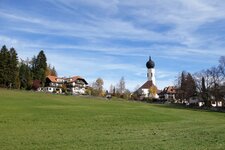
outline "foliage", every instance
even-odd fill
[[[123,78],[122,76],[118,84],[118,92],[121,96],[125,91],[126,90],[125,81],[124,76]]]
[[[157,93],[158,90],[156,86],[154,85],[150,87],[149,92],[150,96],[149,94],[150,97],[154,97]]]
[[[19,88],[19,75],[18,60],[17,53],[15,49],[14,48],[10,48],[10,52],[9,50],[10,55],[9,68],[10,72],[9,77],[10,88]]]
[[[92,88],[92,93],[91,91],[92,95],[97,96],[104,96],[103,89],[104,82],[102,78],[97,78],[95,82],[93,83]]]
[[[32,87],[33,82],[32,77],[32,73],[30,68],[27,62],[26,64],[24,61],[21,61],[19,68],[19,72],[20,88],[23,89],[30,90]]]
[[[191,97],[196,96],[196,90],[197,92],[196,85],[195,81],[191,74],[184,71],[181,74],[181,75],[178,80],[177,97],[176,97],[177,99],[186,100],[190,99]]]
[[[18,59],[16,51],[14,48],[10,48],[10,50],[9,51],[5,45],[1,48],[0,55],[0,86],[3,87],[14,88],[18,88],[19,86],[19,76],[18,63]]]
[[[115,87],[111,84],[109,89],[109,93],[113,94],[114,90]]]
[[[54,66],[52,68],[50,64],[49,64],[46,69],[45,74],[46,76],[50,76],[48,75],[53,76],[57,76],[57,73]]]
[[[41,50],[38,55],[37,57],[36,64],[35,63],[36,68],[34,68],[34,79],[40,80],[43,84],[42,85],[45,83],[46,74],[47,64],[47,59],[45,55],[43,50]]]
[[[34,80],[32,85],[32,89],[36,91],[40,86],[41,88],[41,81],[39,80]]]
[[[10,50],[9,51],[5,45],[1,47],[0,56],[0,87],[15,88],[27,89],[28,90],[32,89],[32,84],[33,86],[33,89],[37,89],[37,87],[43,86],[45,82],[46,74],[54,75],[57,76],[57,71],[56,73],[55,67],[47,67],[47,59],[45,55],[43,50],[40,51],[37,57],[35,55],[30,61],[27,57],[27,60],[21,60],[19,63],[16,50],[14,48],[10,48]],[[37,85],[36,83],[38,82],[33,83],[33,81],[37,81],[38,79],[42,85]]]
[[[140,100],[140,96],[138,92],[139,91],[136,91],[132,93],[131,96],[131,100]]]
[[[88,95],[92,95],[92,89],[93,88],[89,87],[85,90],[85,94]]]
[[[67,92],[67,88],[66,84],[63,84],[62,87],[62,91],[63,93]]]
[[[223,89],[225,84],[225,56],[221,56],[219,60],[219,65],[217,66],[211,67],[205,70],[195,73],[195,79],[197,87],[199,94],[204,101],[209,107],[210,101],[220,101],[224,99],[225,94]]]

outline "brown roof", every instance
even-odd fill
[[[50,75],[46,77],[52,82],[57,82],[57,77],[55,76],[50,76]]]
[[[72,76],[72,81],[70,82],[73,82],[77,80],[78,79],[84,79],[82,77],[78,76],[74,76],[73,78]]]
[[[167,86],[169,87],[165,87],[163,91],[163,93],[174,94],[176,93],[176,87],[172,86]]]
[[[153,86],[155,85],[151,82],[153,81],[147,81],[138,89],[148,89]]]
[[[85,83],[86,84],[87,84],[86,80],[83,78],[79,76],[75,76],[71,78],[68,78],[73,80],[68,82],[74,82],[79,79],[80,80],[84,81]]]
[[[87,84],[86,80],[79,76],[75,76],[70,78],[61,78],[54,76],[50,76],[50,75],[45,78],[48,78],[51,82],[55,83],[60,81],[57,81],[57,79],[63,79],[68,81],[69,82],[74,82],[79,79],[80,80],[84,81],[85,83],[86,84]],[[71,79],[73,80],[70,80]]]

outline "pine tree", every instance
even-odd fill
[[[186,73],[184,70],[181,74],[180,83],[180,88],[178,90],[178,98],[183,99],[184,99],[186,94],[185,95],[186,85]]]
[[[10,60],[10,54],[6,46],[4,45],[2,48],[0,54],[1,52],[0,57],[0,63],[1,61],[0,66],[0,85],[3,87],[8,87],[9,85],[9,76],[8,76],[10,73],[10,66],[9,68]]]
[[[42,86],[43,86],[45,81],[46,75],[47,64],[47,60],[43,50],[41,50],[38,55],[36,60],[34,71],[34,76],[35,78],[33,79],[40,80],[42,82]]]
[[[185,91],[186,95],[185,94],[187,100],[188,99],[191,97],[196,96],[196,85],[194,80],[191,74],[189,72],[186,77],[186,93]]]
[[[206,98],[206,92],[205,79],[206,78],[202,77],[201,85],[202,97],[203,100],[206,100],[207,96]]]
[[[196,84],[194,79],[190,73],[185,73],[187,72],[183,71],[180,77],[180,84],[179,84],[180,86],[177,91],[178,91],[178,98],[184,100],[184,99],[188,100],[190,98],[194,96],[196,96]]]
[[[20,86],[21,89],[25,89],[30,90],[32,86],[32,79],[31,70],[29,66],[27,65],[29,64],[27,64],[22,61],[19,68],[19,72]]]
[[[34,55],[30,62],[30,66],[32,74],[32,78],[33,80],[37,78],[36,76],[37,72],[36,74],[37,70],[37,59],[35,55]]]
[[[18,59],[16,51],[14,48],[11,48],[9,52],[10,53],[10,57],[9,70],[10,70],[9,77],[10,87],[14,88],[18,88],[18,80],[19,76],[18,63]]]
[[[4,62],[3,53],[4,45],[1,49],[0,54],[0,86],[3,86],[4,79],[3,78],[4,76],[3,75],[4,71],[3,73],[4,66]]]

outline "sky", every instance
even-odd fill
[[[150,55],[155,63],[156,77],[156,82],[158,89],[163,89],[165,86],[174,85],[176,77],[184,70],[193,73],[217,65],[219,57],[225,54],[225,0],[116,0],[11,0],[0,0],[0,46],[6,45],[8,48],[13,47],[17,50],[19,58],[23,59],[30,58],[38,54],[39,50],[44,50],[48,63],[55,67],[59,76],[66,76],[68,77],[78,75],[84,77],[90,84],[100,77],[104,80],[104,88],[108,90],[111,84],[116,86],[121,78],[125,77],[126,87],[131,91],[140,86],[147,80],[147,72],[146,63]]]

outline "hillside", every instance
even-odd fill
[[[0,149],[93,149],[170,149],[203,149],[224,149],[225,145],[224,141],[225,137],[225,113],[210,112],[187,110],[167,107],[166,105],[155,105],[136,102],[122,101],[116,100],[108,101],[101,99],[92,99],[70,96],[54,95],[42,93],[19,91],[13,91],[0,89]]]

